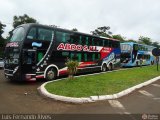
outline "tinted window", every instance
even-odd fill
[[[113,41],[109,40],[108,45],[109,47],[113,47]]]
[[[120,47],[120,43],[117,41],[112,41],[113,45],[111,45],[115,48],[119,48]]]
[[[68,57],[69,57],[69,52],[53,52],[50,58],[50,61],[59,62],[66,62]]]
[[[109,46],[109,42],[108,44],[109,40],[105,39],[104,40],[104,46],[107,47]]]
[[[82,61],[82,53],[77,53],[77,56],[78,60],[77,58],[78,62],[80,62]]]
[[[143,55],[142,54],[138,54],[138,55],[137,59],[141,59]]]
[[[92,38],[92,46],[95,46],[95,40],[96,39]]]
[[[27,36],[27,39],[37,39],[36,34],[36,28],[31,28]]]
[[[100,59],[100,53],[84,53],[82,54],[83,58],[82,56],[82,61],[86,62],[87,61],[96,61]]]
[[[38,31],[38,40],[44,40],[51,41],[53,37],[54,33],[52,30],[41,28],[39,28]]]
[[[97,38],[96,38],[94,42],[95,44],[95,46],[103,46],[103,41],[101,39]]]
[[[73,44],[79,44],[79,36],[77,34],[72,34],[70,37],[72,45]]]
[[[37,60],[38,62],[42,59],[46,52],[46,50],[38,50],[37,53]]]
[[[80,38],[79,40],[79,44],[84,45],[92,45],[90,44],[89,43],[89,37],[88,36],[80,35],[79,39]]]
[[[10,40],[11,41],[22,41],[24,38],[24,34],[25,32],[23,27],[20,27],[16,28],[13,32],[13,34]]]
[[[70,38],[70,34],[69,33],[61,32],[57,31],[56,34],[56,39],[57,43],[62,43],[60,42],[66,43],[70,41],[71,42]]]

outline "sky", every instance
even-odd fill
[[[56,25],[62,28],[70,29],[77,28],[81,32],[85,33],[89,33],[94,30],[98,27],[105,26],[110,26],[110,31],[114,34],[119,34],[123,36],[127,39],[131,39],[138,40],[139,37],[142,36],[148,37],[152,39],[152,41],[156,41],[160,43],[160,0],[0,0],[0,21],[7,25],[5,29],[4,37],[7,36],[8,32],[13,29],[12,26],[13,20],[13,16],[20,16],[26,14],[35,19],[41,24],[50,25]]]

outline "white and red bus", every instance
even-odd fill
[[[13,32],[13,34],[10,40],[7,44],[5,50],[5,63],[4,67],[5,77],[12,80],[24,80],[33,81],[39,78],[44,78],[48,80],[52,80],[59,76],[66,75],[67,73],[67,68],[65,65],[66,59],[74,59],[79,62],[78,73],[101,71],[111,70],[116,67],[120,67],[120,42],[117,40],[109,38],[104,38],[87,34],[72,31],[54,27],[37,24],[25,24],[17,27]]]

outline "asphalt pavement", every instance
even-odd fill
[[[17,113],[42,113],[49,114],[47,113],[56,114],[145,114],[143,113],[152,114],[160,114],[160,80],[147,86],[140,89],[128,95],[118,99],[114,100],[98,101],[100,102],[93,103],[77,104],[65,103],[57,101],[43,97],[38,93],[37,89],[41,84],[45,82],[45,80],[43,80],[36,82],[27,82],[23,83],[15,82],[11,82],[5,79],[3,74],[3,70],[0,70],[0,113],[6,114]]]

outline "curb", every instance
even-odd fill
[[[38,90],[40,93],[42,95],[46,97],[51,98],[55,100],[66,102],[79,104],[84,103],[96,102],[97,101],[103,100],[116,99],[129,94],[130,93],[136,90],[137,89],[141,88],[150,84],[156,81],[160,80],[160,76],[159,76],[157,77],[156,77],[147,81],[132,87],[127,89],[115,94],[109,95],[107,95],[93,96],[82,98],[84,97],[80,98],[70,97],[63,96],[52,94],[47,91],[44,86],[47,84],[51,82],[53,82],[61,80],[61,79],[56,80],[54,81],[50,81],[43,84],[38,88]]]

